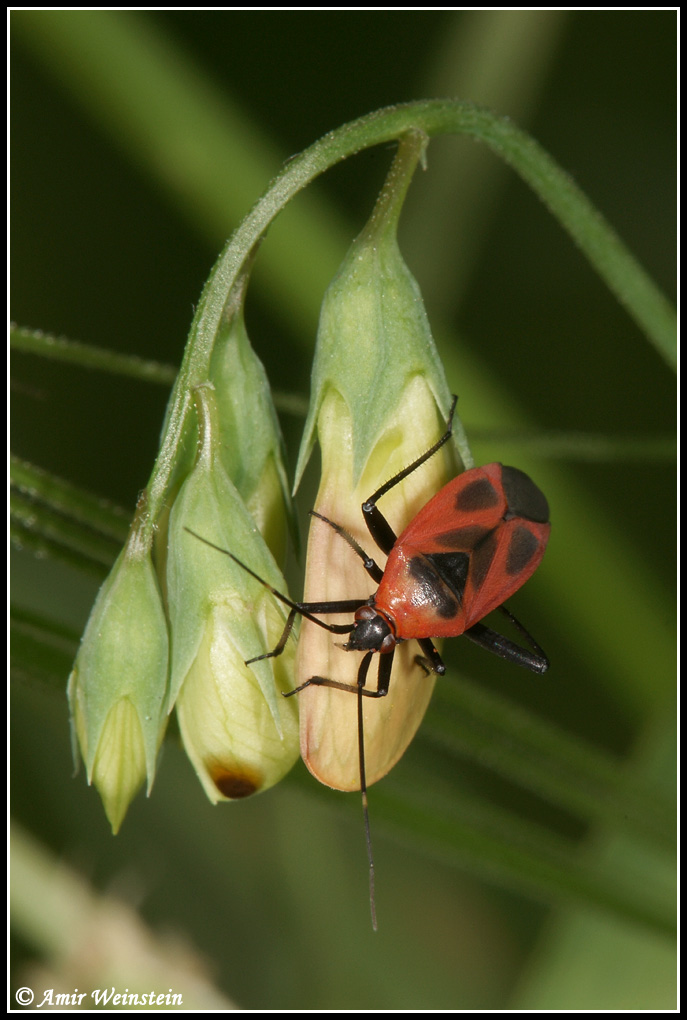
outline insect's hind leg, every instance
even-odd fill
[[[387,520],[376,505],[378,500],[422,465],[443,447],[450,439],[453,433],[452,424],[458,397],[454,395],[448,417],[445,431],[438,441],[413,462],[395,475],[369,497],[362,505],[362,513],[369,532],[377,545],[384,553],[388,554],[395,544],[397,537]]]
[[[521,633],[532,650],[535,654],[537,660],[541,662],[542,668],[535,671],[544,672],[549,668],[549,662],[547,657],[542,649],[527,630],[510,611],[504,604],[498,607],[500,612],[508,618],[513,626]]]
[[[520,631],[531,646],[531,651],[520,646],[480,623],[475,624],[464,632],[465,636],[481,647],[504,659],[541,675],[549,669],[549,661],[542,649],[531,637],[522,625],[503,607],[498,607],[504,609],[505,613]]]

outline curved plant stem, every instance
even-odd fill
[[[675,319],[671,306],[567,174],[533,140],[506,120],[463,101],[433,100],[383,109],[331,132],[286,165],[231,238],[214,267],[204,289],[190,331],[186,352],[170,403],[164,440],[148,486],[148,513],[144,528],[148,539],[173,479],[176,451],[184,439],[192,409],[191,388],[205,381],[214,339],[223,317],[225,304],[248,257],[258,245],[267,227],[293,196],[325,170],[361,150],[397,139],[409,131],[420,131],[429,136],[448,133],[465,134],[483,142],[510,164],[540,197],[567,230],[621,302],[671,366],[676,360]]]

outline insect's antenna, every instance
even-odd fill
[[[292,609],[300,610],[298,605],[292,600],[276,589],[256,573],[231,552],[202,536],[188,527],[184,526],[184,530],[208,546],[227,556],[269,591],[277,598]]]
[[[366,654],[361,663],[358,675],[357,710],[360,784],[361,790],[366,844],[369,864],[369,891],[372,926],[374,931],[378,931],[377,922],[375,895],[374,866],[367,793],[364,741],[363,704],[363,689],[373,653],[371,651]]]
[[[342,625],[325,623],[312,614],[315,612],[341,612],[354,611],[363,604],[366,600],[348,600],[337,604],[329,603],[297,603],[271,585],[236,556],[228,550],[203,537],[185,525],[183,529],[208,546],[227,556],[293,612],[298,614],[324,629],[337,634],[349,634],[353,629],[353,624]],[[293,621],[289,620],[284,636],[287,637]],[[250,661],[271,657],[274,653],[268,655],[256,657]],[[284,646],[280,643],[277,647],[281,650]],[[290,694],[297,693],[293,690]]]

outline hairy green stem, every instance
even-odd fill
[[[162,385],[172,385],[178,372],[174,366],[141,358],[135,355],[123,354],[102,348],[20,326],[13,323],[10,327],[10,347],[23,353],[33,354],[48,359],[72,363],[82,367],[100,370]]]
[[[246,261],[273,220],[290,199],[326,169],[366,148],[396,140],[412,130],[430,136],[449,133],[465,134],[485,143],[516,170],[559,220],[621,302],[671,366],[676,360],[675,317],[670,305],[568,175],[533,140],[507,120],[460,100],[432,100],[383,109],[329,133],[286,165],[231,238],[217,262],[204,289],[190,330],[189,341],[170,404],[164,440],[148,486],[148,512],[144,528],[148,541],[173,481],[176,451],[184,439],[192,413],[191,388],[206,380],[213,343],[224,313],[225,304]]]

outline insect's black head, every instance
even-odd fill
[[[396,641],[389,623],[386,618],[371,606],[364,606],[357,610],[354,627],[349,640],[344,646],[345,650],[364,651],[378,651],[382,652],[391,651]]]

